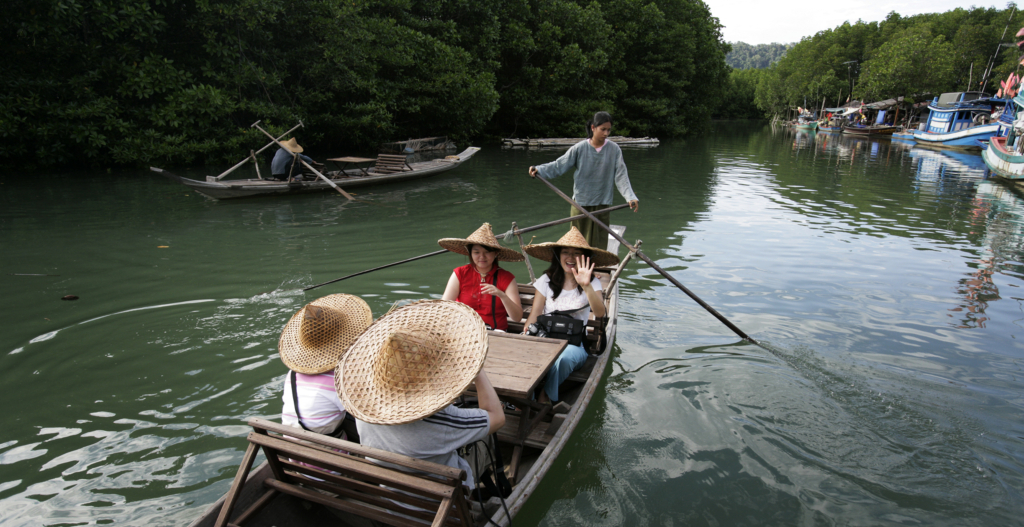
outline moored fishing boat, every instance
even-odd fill
[[[153,171],[213,199],[224,199],[315,192],[333,189],[331,184],[319,178],[305,179],[297,181],[284,181],[268,179],[219,180],[209,175],[205,181],[182,177],[157,167],[150,167]],[[383,170],[375,167],[367,169],[355,168],[330,172],[326,174],[334,185],[343,188],[351,188],[412,180],[436,175],[456,168],[471,158],[480,148],[470,147],[459,154],[423,162],[406,163],[401,170]]]
[[[923,130],[913,130],[914,140],[920,144],[943,148],[953,148],[981,150],[992,137],[1005,134],[1012,122],[1012,112],[1006,111],[1009,101],[990,97],[984,92],[952,92],[942,94],[934,99],[928,106],[930,113]]]
[[[391,514],[395,507],[374,494],[388,495],[378,485],[405,481],[413,489],[408,474],[362,460],[358,469],[365,472],[368,483],[324,475],[329,482],[340,483],[345,493],[342,500],[306,489],[306,485],[322,489],[326,486],[290,470],[303,471],[296,465],[282,466],[276,457],[248,473],[256,452],[251,446],[242,464],[247,476],[240,470],[233,487],[226,496],[211,506],[191,527],[203,527],[227,524],[257,527],[299,525],[365,525],[365,518],[396,525],[431,525],[431,514],[403,510],[401,515]],[[479,526],[489,521],[501,526],[509,525],[551,467],[579,423],[606,370],[617,330],[618,276],[634,254],[630,253],[617,267],[596,273],[603,286],[606,316],[598,320],[591,316],[588,337],[592,350],[598,350],[561,385],[561,399],[569,405],[568,412],[551,414],[550,409],[531,410],[528,404],[518,409],[506,408],[506,424],[497,434],[499,448],[508,461],[503,468],[511,477],[512,488],[503,505],[490,518],[480,517],[475,521]],[[518,335],[524,325],[522,321],[509,323],[509,333],[488,332],[492,350],[500,343],[506,356],[531,353],[536,346],[558,342],[557,350],[565,346],[563,341]],[[281,470],[305,484],[291,492],[304,493],[304,498],[275,490],[289,486],[280,481]],[[520,284],[520,291],[524,309],[529,312],[535,291],[530,284]],[[434,518],[434,525],[466,525],[455,520],[460,508],[453,504],[451,516]],[[258,427],[250,436],[250,441],[284,444],[279,435],[261,439]],[[338,517],[316,503],[339,507],[349,513],[346,518]],[[256,419],[254,427],[264,426],[263,433],[280,431],[281,427]],[[489,366],[491,355],[483,366],[489,377],[500,375],[501,365]],[[347,442],[349,451],[358,452],[366,448]],[[612,238],[607,249],[617,253],[618,243]],[[313,455],[331,454],[323,449],[314,452],[306,448]],[[226,502],[232,504],[229,510],[219,519]],[[366,507],[362,501],[376,502],[377,507]],[[295,435],[305,438],[304,432],[296,431]],[[447,513],[443,499],[440,511]],[[333,439],[339,447],[347,444]],[[622,227],[612,226],[621,235]],[[504,395],[495,382],[500,397]]]
[[[844,126],[842,130],[842,134],[862,136],[890,136],[897,131],[897,127],[885,125],[873,125],[865,126],[851,125],[849,126]]]

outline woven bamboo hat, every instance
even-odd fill
[[[514,250],[502,246],[493,233],[491,225],[485,222],[482,226],[472,233],[469,237],[464,239],[454,238],[445,238],[438,240],[439,245],[443,248],[456,253],[469,256],[468,246],[475,244],[482,245],[496,250],[498,253],[495,260],[510,262],[519,262],[524,260],[525,258],[522,254]]]
[[[431,415],[451,404],[473,381],[483,366],[488,351],[488,339],[484,323],[474,309],[462,303],[442,300],[427,300],[402,306],[377,321],[356,341],[338,364],[335,373],[336,390],[345,407],[354,417],[367,423],[390,425],[412,422]]]
[[[303,152],[303,148],[297,143],[297,139],[294,137],[286,141],[281,141],[280,144],[284,146],[288,151],[295,153],[299,153]]]
[[[356,296],[344,294],[333,294],[316,300],[308,304],[294,314],[286,324],[279,340],[279,354],[286,367],[296,372],[306,374],[318,374],[332,370],[354,341],[373,322],[371,310],[365,301]]]
[[[550,262],[556,257],[555,248],[566,247],[588,250],[592,253],[591,259],[596,267],[607,267],[619,264],[619,258],[614,254],[608,251],[591,247],[587,242],[585,238],[576,227],[572,226],[569,231],[556,242],[548,242],[524,246],[524,251],[531,256],[546,261]]]

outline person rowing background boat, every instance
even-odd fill
[[[297,142],[295,137],[279,143],[285,148],[279,148],[271,162],[271,172],[274,179],[285,181],[302,174],[302,168],[297,161],[298,157],[310,164],[320,166],[324,166],[308,156],[301,154],[304,150]]]

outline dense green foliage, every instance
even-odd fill
[[[766,115],[758,107],[755,102],[755,95],[759,81],[767,72],[763,69],[733,69],[730,74],[728,82],[723,93],[724,97],[722,102],[713,115],[717,119],[760,119]]]
[[[780,115],[793,106],[807,104],[816,108],[824,99],[828,105],[844,103],[852,94],[856,99],[874,100],[902,96],[917,100],[943,92],[969,90],[983,90],[995,94],[1001,80],[1017,68],[1020,51],[1014,46],[998,48],[1001,39],[1008,44],[1024,22],[1024,14],[1014,10],[1012,4],[1006,9],[984,8],[956,9],[948,12],[902,17],[894,12],[881,22],[847,23],[804,39],[795,45],[760,78],[756,94],[756,103],[765,113]],[[997,48],[1001,49],[985,86],[979,83]]]
[[[0,83],[0,158],[6,165],[37,166],[69,164],[172,164],[223,160],[264,144],[266,138],[248,126],[259,119],[273,132],[283,132],[301,119],[307,127],[298,134],[305,145],[323,149],[372,149],[382,141],[443,134],[460,139],[484,135],[501,136],[581,135],[585,119],[599,109],[610,111],[617,117],[617,133],[681,135],[701,128],[717,105],[728,76],[718,21],[700,0],[623,0],[616,2],[548,0],[11,0],[0,28],[7,38],[0,40]]]
[[[731,50],[726,56],[726,62],[730,67],[738,69],[760,69],[767,68],[784,56],[787,50],[795,44],[782,44],[778,43],[751,45],[743,42],[730,42]]]

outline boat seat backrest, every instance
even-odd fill
[[[463,485],[466,475],[463,470],[400,455],[257,418],[248,421],[253,428],[248,437],[249,444],[242,465],[226,498],[216,525],[239,525],[256,513],[280,492],[385,524],[403,527],[426,525],[461,527],[470,525],[471,518],[466,500],[467,488]],[[267,492],[231,523],[227,522],[256,455],[262,449],[273,475],[262,482]],[[401,469],[382,466],[373,460],[385,462]]]
[[[411,166],[408,164],[406,155],[379,154],[374,169],[375,172],[382,173],[392,173],[412,170]]]

